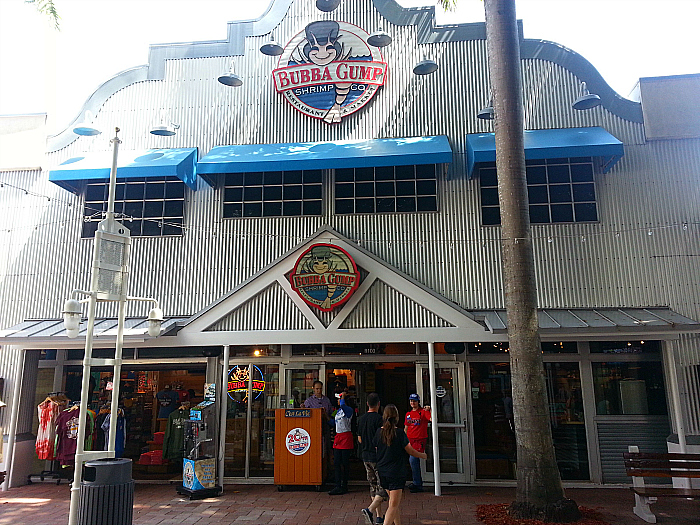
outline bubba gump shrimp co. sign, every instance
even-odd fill
[[[278,66],[273,72],[275,88],[297,110],[311,117],[320,119],[329,124],[341,122],[342,118],[359,110],[372,99],[379,87],[386,81],[387,67],[380,50],[367,44],[369,34],[360,27],[344,22],[327,20],[313,22],[289,41],[279,59]]]
[[[297,261],[289,277],[291,286],[300,296],[309,305],[323,311],[330,311],[339,306],[349,299],[359,285],[359,274],[355,262],[350,255],[341,248],[330,244],[315,244],[304,251]]]

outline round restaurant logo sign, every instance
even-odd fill
[[[242,366],[236,365],[229,369],[227,390],[230,398],[239,403],[246,403],[248,399],[249,376],[250,374],[248,366]],[[253,399],[257,399],[265,390],[265,380],[262,372],[258,366],[253,365],[253,370],[252,391]]]
[[[285,439],[286,447],[290,453],[297,456],[302,455],[310,449],[311,439],[309,433],[305,430],[301,428],[295,428],[290,430]]]
[[[306,303],[323,311],[330,311],[347,301],[359,285],[359,273],[354,261],[347,252],[336,246],[328,244],[316,244],[307,249],[299,258],[290,276],[291,286],[301,297]]]
[[[295,109],[311,117],[320,119],[329,124],[341,122],[342,118],[362,108],[374,95],[380,86],[384,84],[387,73],[387,65],[384,61],[380,50],[367,44],[368,33],[359,27],[343,22],[326,20],[313,22],[289,41],[279,59],[278,66],[273,72],[275,87]]]

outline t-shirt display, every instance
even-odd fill
[[[56,422],[56,441],[55,458],[63,465],[74,463],[77,446],[79,415],[79,407],[75,406],[60,413]],[[94,421],[88,412],[86,423],[87,425],[85,433],[87,437],[93,430]],[[84,450],[90,450],[89,446]]]
[[[406,469],[408,454],[404,448],[410,443],[405,432],[401,429],[396,429],[396,434],[390,446],[387,446],[381,438],[381,428],[375,433],[374,442],[376,447],[377,463],[376,468],[381,478],[396,480],[406,480]]]
[[[117,427],[115,441],[115,457],[120,459],[123,455],[126,443],[125,418],[121,409],[118,410]],[[100,427],[104,434],[104,442],[103,449],[108,451],[108,439],[111,422],[111,413],[108,413]]]
[[[160,406],[158,414],[158,418],[168,418],[172,412],[178,408],[180,400],[179,394],[173,390],[165,389],[157,393],[156,396]]]
[[[368,412],[360,417],[358,423],[358,434],[361,439],[361,444],[362,460],[369,462],[376,462],[376,451],[374,443],[374,438],[378,429],[380,429],[383,423],[383,417],[377,412]]]
[[[163,446],[163,458],[177,460],[183,457],[184,434],[185,430],[185,421],[189,420],[190,412],[189,408],[184,409],[178,408],[169,415],[168,424],[165,431]]]

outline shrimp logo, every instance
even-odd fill
[[[227,390],[230,398],[238,403],[245,404],[248,400],[248,389],[250,376],[249,367],[236,365],[229,370]],[[253,365],[253,370],[252,391],[253,399],[257,399],[265,392],[265,379],[259,367]]]
[[[359,273],[355,263],[348,253],[339,247],[327,244],[316,244],[311,247],[300,256],[290,276],[291,286],[301,297],[306,303],[323,311],[330,311],[347,301],[359,285]]]
[[[359,27],[343,22],[329,20],[310,23],[287,44],[273,73],[275,87],[295,109],[311,117],[320,119],[329,124],[341,122],[342,118],[360,109],[371,100],[379,87],[384,84],[387,74],[387,65],[384,61],[380,50],[367,44],[368,33]]]
[[[292,454],[296,456],[305,454],[310,448],[311,442],[311,438],[308,432],[302,428],[295,428],[289,431],[285,439],[286,449]]]

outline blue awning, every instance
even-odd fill
[[[124,178],[141,177],[145,178],[170,176],[179,178],[192,189],[196,191],[197,163],[197,148],[181,148],[177,149],[154,149],[135,151],[118,151],[117,175],[120,179]],[[105,180],[109,179],[112,162],[112,151],[107,151],[69,159],[50,171],[49,180],[74,193],[79,192],[84,181]]]
[[[448,163],[452,163],[452,151],[446,136],[427,136],[423,137],[365,140],[351,140],[331,142],[268,144],[219,146],[214,148],[198,162],[197,169],[200,174],[215,174],[271,171],[349,168]]]
[[[525,156],[526,160],[535,159],[549,159],[575,157],[593,157],[600,158],[603,173],[607,173],[612,167],[624,154],[623,143],[601,127],[583,128],[550,129],[536,130],[525,130],[524,134]],[[468,175],[470,179],[475,164],[483,162],[494,162],[496,158],[495,137],[493,133],[467,134],[466,141]]]

